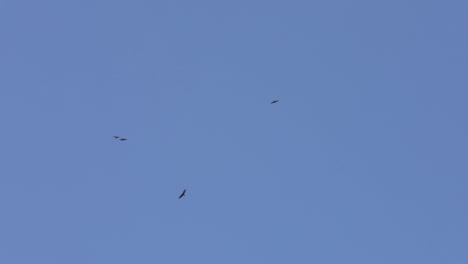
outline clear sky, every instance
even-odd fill
[[[282,1],[252,0],[223,1],[207,0],[152,1],[94,0],[72,1],[54,0],[0,0],[0,113],[2,142],[0,148],[0,263],[11,264],[163,264],[317,263],[324,264],[468,264],[468,118],[468,2],[455,0],[443,1],[403,0],[387,1],[355,0]],[[114,139],[114,135],[129,138],[125,143]],[[184,187],[188,196],[177,199]]]

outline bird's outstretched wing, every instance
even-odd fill
[[[179,197],[179,199],[180,199],[185,196],[186,190],[185,188],[182,193]]]
[[[121,138],[120,141],[126,141],[128,139],[124,138]]]
[[[116,139],[118,139],[120,137],[118,136],[112,136]]]
[[[275,100],[270,103],[273,104],[279,102],[279,100]]]

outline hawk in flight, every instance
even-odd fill
[[[186,190],[185,188],[182,193],[181,195],[180,193],[179,199],[180,199],[185,196]]]

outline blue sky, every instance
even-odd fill
[[[240,263],[403,264],[468,263],[467,158],[468,36],[468,4],[463,1],[268,1],[264,0],[238,1],[99,1],[22,1],[0,0],[0,112],[2,143],[0,150],[0,263],[16,264],[189,263]],[[187,196],[178,201],[177,196],[187,187]],[[115,141],[113,135],[129,138],[126,142]]]

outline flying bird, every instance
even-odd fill
[[[271,102],[271,104],[275,104],[275,103],[279,102],[279,100],[275,100]]]
[[[118,136],[112,136],[116,139],[118,139],[120,137]]]
[[[180,199],[185,196],[186,190],[185,188],[182,193],[179,197],[179,199]]]
[[[128,139],[124,138],[121,138],[120,141],[126,141]]]

